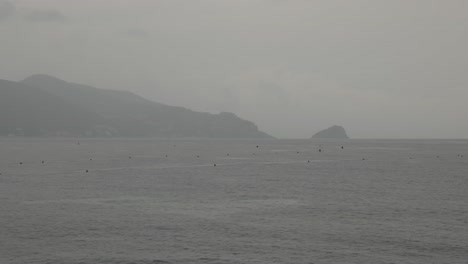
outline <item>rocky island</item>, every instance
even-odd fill
[[[344,128],[341,126],[334,125],[326,129],[320,131],[313,135],[312,138],[323,139],[349,139],[349,138]]]

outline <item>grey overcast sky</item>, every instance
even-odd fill
[[[19,80],[36,73],[48,74],[70,81],[88,84],[102,88],[132,91],[155,101],[215,113],[226,110],[255,122],[261,129],[277,137],[309,137],[319,130],[335,124],[343,125],[351,136],[357,138],[468,138],[468,0],[462,0],[184,0],[0,0],[0,79]]]

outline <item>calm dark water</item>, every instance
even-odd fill
[[[468,140],[358,140],[336,141],[284,140],[274,141],[216,140],[80,140],[63,139],[0,139],[0,263],[243,263],[468,263]]]

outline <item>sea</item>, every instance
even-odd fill
[[[69,264],[119,264],[202,263],[213,264],[256,263],[260,264],[283,263],[354,263],[359,264],[422,263],[468,263],[468,140],[253,140],[149,139],[0,138],[0,264]]]

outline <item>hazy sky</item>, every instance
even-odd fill
[[[458,0],[243,0],[24,0],[8,1],[0,0],[0,79],[19,80],[36,73],[45,73],[67,80],[109,89],[130,90],[155,101],[215,113],[226,110],[255,122],[261,129],[277,137],[309,137],[319,130],[335,124],[343,125],[352,138],[468,138],[468,0]]]

